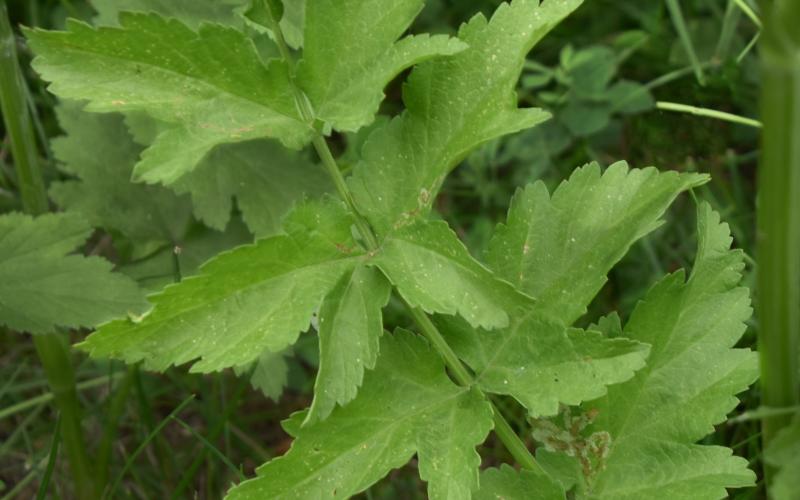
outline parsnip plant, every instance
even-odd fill
[[[574,326],[605,282],[607,273],[635,242],[659,226],[665,211],[678,195],[709,180],[705,175],[632,168],[620,162],[603,171],[596,165],[583,166],[551,194],[541,182],[524,187],[513,198],[506,223],[497,227],[483,261],[476,260],[432,208],[446,175],[469,153],[484,142],[540,124],[549,117],[542,109],[518,109],[515,88],[526,55],[545,34],[580,4],[580,0],[516,0],[502,4],[489,19],[478,14],[462,26],[457,36],[404,35],[424,0],[333,0],[172,3],[141,1],[122,2],[130,8],[164,12],[123,12],[116,26],[95,27],[73,20],[64,32],[27,31],[37,70],[60,98],[84,102],[89,112],[122,113],[135,141],[146,146],[131,175],[146,184],[127,192],[132,218],[96,210],[103,202],[80,192],[111,192],[85,186],[109,183],[103,165],[90,165],[93,145],[82,146],[88,157],[65,163],[78,179],[52,188],[51,194],[63,207],[95,214],[95,224],[159,242],[183,228],[131,223],[144,203],[160,204],[155,210],[194,214],[211,226],[225,227],[234,197],[252,231],[266,237],[215,256],[193,275],[151,296],[151,311],[105,324],[78,346],[93,356],[117,358],[158,371],[189,362],[193,372],[246,369],[265,355],[289,349],[316,314],[320,361],[311,408],[286,419],[284,428],[295,440],[290,451],[258,468],[257,476],[231,488],[229,498],[344,498],[362,491],[415,456],[430,498],[564,498],[569,490],[575,498],[722,498],[727,488],[752,486],[755,475],[727,448],[695,444],[738,403],[734,396],[756,379],[755,353],[734,348],[751,313],[748,290],[739,286],[742,252],[730,250],[729,230],[705,202],[698,205],[698,251],[693,271],[669,274],[644,297],[624,327],[613,312],[585,330]],[[355,132],[375,121],[387,83],[413,66],[403,88],[404,112],[374,127],[347,176],[337,163],[325,139],[333,132]],[[498,394],[520,402],[531,420],[538,446],[535,458],[493,404]],[[493,429],[522,468],[479,469],[478,447]],[[385,333],[382,311],[395,293],[417,326]],[[278,146],[297,149],[312,145],[322,163],[318,166]],[[113,2],[97,2],[106,22],[114,22]],[[123,127],[122,117],[111,118],[102,128]],[[218,22],[201,22],[205,4]],[[214,161],[221,154],[235,160]]]

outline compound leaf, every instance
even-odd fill
[[[661,224],[660,218],[679,193],[707,181],[707,176],[699,174],[660,173],[655,168],[629,169],[626,163],[619,161],[602,173],[596,163],[578,169],[550,195],[543,183],[538,182],[517,193],[513,199],[506,224],[498,226],[487,253],[487,263],[497,274],[537,300],[537,309],[570,324],[584,313],[588,305],[606,281],[607,272],[625,255],[632,244]]]
[[[474,447],[484,440],[492,426],[492,410],[487,401],[476,391],[454,385],[447,376],[438,355],[419,337],[407,332],[399,331],[382,337],[379,357],[375,369],[365,374],[364,383],[355,399],[344,407],[336,408],[326,420],[300,428],[296,422],[304,416],[297,414],[287,426],[296,438],[290,450],[284,455],[260,467],[255,478],[241,483],[228,493],[228,500],[348,497],[366,489],[393,469],[402,466],[417,452],[421,477],[428,482],[428,496],[434,500],[445,498],[470,498],[470,492],[477,488],[480,458]]]
[[[438,55],[451,55],[464,49],[466,45],[457,39],[442,35],[427,35],[409,36],[398,41],[422,8],[425,0],[308,0],[306,4],[303,58],[298,66],[298,80],[313,105],[317,116],[339,130],[354,131],[371,122],[383,97],[382,90],[391,79],[407,68]]]
[[[562,500],[566,498],[563,488],[555,481],[545,474],[539,474],[523,469],[518,471],[505,464],[497,468],[490,468],[480,473],[480,488],[474,497],[477,500]]]
[[[357,203],[379,233],[384,235],[408,220],[428,212],[445,176],[470,150],[491,139],[530,127],[545,120],[549,115],[538,109],[517,109],[515,88],[526,54],[538,40],[580,4],[580,0],[548,0],[540,6],[537,0],[516,0],[501,5],[489,22],[480,14],[461,27],[458,37],[468,45],[467,49],[451,57],[435,59],[417,66],[413,71],[404,89],[405,112],[374,133],[364,147],[362,161],[356,167],[350,182]]]
[[[651,353],[647,366],[626,383],[610,387],[607,397],[586,405],[598,415],[591,431],[609,433],[611,446],[599,467],[588,476],[581,498],[604,499],[719,499],[727,496],[725,488],[752,486],[756,478],[743,458],[732,456],[731,450],[723,447],[693,444],[712,430],[738,402],[734,395],[748,387],[757,377],[757,357],[750,349],[732,349],[744,332],[745,322],[751,315],[749,291],[739,285],[743,263],[743,252],[730,250],[731,239],[728,227],[708,205],[704,203],[698,207],[698,254],[691,276],[686,282],[682,271],[671,274],[654,286],[637,306],[624,330],[626,336],[651,344]]]
[[[352,221],[341,203],[327,201],[301,205],[288,217],[284,226],[287,233],[258,241],[219,255],[201,267],[200,274],[186,279],[151,297],[154,309],[141,319],[108,323],[79,345],[93,356],[117,357],[131,363],[143,361],[146,368],[161,371],[173,364],[180,364],[200,358],[192,367],[192,371],[207,372],[248,364],[266,350],[277,353],[292,344],[308,326],[311,317],[328,291],[359,262],[361,254],[349,233]]]
[[[250,38],[236,29],[217,24],[202,24],[197,33],[176,19],[165,19],[156,14],[121,13],[118,27],[94,28],[81,22],[69,20],[65,32],[32,30],[26,32],[33,50],[38,56],[33,63],[44,79],[51,82],[50,90],[64,98],[89,100],[88,110],[98,112],[121,111],[142,111],[157,119],[171,124],[142,155],[142,160],[135,168],[135,177],[148,182],[171,183],[190,171],[218,144],[239,142],[262,137],[276,138],[289,147],[298,148],[308,141],[311,131],[299,118],[291,91],[287,65],[275,60],[264,66]]]
[[[67,135],[51,140],[52,148],[62,170],[79,178],[51,184],[49,194],[58,205],[66,210],[78,212],[93,225],[120,232],[138,243],[180,241],[191,217],[191,205],[186,197],[178,197],[171,191],[162,187],[131,183],[130,176],[142,148],[131,139],[121,115],[88,113],[81,110],[82,105],[72,102],[64,102],[56,108],[59,124]]]
[[[0,216],[0,323],[12,329],[34,333],[50,333],[58,326],[76,328],[93,326],[128,313],[139,313],[147,307],[143,294],[132,280],[121,274],[111,272],[112,264],[101,258],[67,254],[86,241],[92,230],[86,221],[75,214],[49,214],[36,217],[13,213]]]
[[[427,312],[463,316],[471,325],[494,328],[508,325],[508,315],[505,309],[506,305],[520,299],[516,291],[507,283],[496,279],[492,272],[471,257],[467,249],[445,222],[419,220],[394,232],[385,240],[380,249],[370,262],[380,268],[392,282],[406,301],[412,306],[421,308]]]
[[[389,300],[391,287],[385,277],[375,268],[359,266],[350,274],[344,276],[323,301],[319,314],[319,328],[320,362],[314,390],[314,399],[309,412],[307,424],[326,418],[337,404],[343,405],[354,398],[362,382],[365,369],[372,369],[378,356],[379,340],[383,330],[382,310]]]
[[[476,372],[478,386],[488,392],[511,395],[526,407],[533,417],[552,415],[558,413],[559,403],[575,405],[605,394],[606,386],[628,380],[644,365],[649,350],[646,345],[623,338],[607,339],[598,332],[565,327],[562,323],[541,314],[537,305],[528,302],[513,308],[509,306],[512,316],[511,325],[506,328],[489,331],[477,330],[458,319],[439,317],[437,321],[451,346]]]

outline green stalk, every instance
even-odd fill
[[[662,110],[678,112],[690,114],[697,116],[707,117],[721,120],[739,124],[756,128],[762,128],[762,123],[757,120],[752,119],[725,112],[678,103],[662,101],[656,101],[656,108]]]
[[[351,193],[324,137],[314,126],[316,119],[306,96],[293,82],[292,86],[296,103],[302,117],[314,131],[312,143],[329,175],[334,183],[339,195],[347,205],[356,222],[356,226],[368,249],[373,252],[379,248],[379,244],[370,224],[357,208]],[[457,383],[462,386],[467,387],[474,385],[474,379],[425,312],[404,302],[407,310],[444,361]],[[521,466],[538,474],[547,475],[520,438],[516,434],[494,403],[489,400],[494,415],[495,431],[498,437]],[[272,16],[271,21],[274,37],[282,56],[289,66],[293,80],[294,64],[278,22]],[[267,11],[271,12],[267,3]]]
[[[9,136],[17,177],[18,186],[25,212],[35,216],[44,213],[50,208],[38,160],[37,146],[30,115],[27,108],[27,91],[17,57],[15,36],[10,24],[5,0],[0,0],[0,107]],[[34,336],[34,343],[52,391],[55,403],[61,415],[61,435],[64,446],[64,451],[72,471],[77,497],[84,499],[97,498],[97,492],[81,425],[81,411],[76,391],[75,378],[68,347],[59,335],[52,333]]]
[[[764,29],[760,46],[761,62],[761,117],[765,127],[761,140],[761,157],[759,166],[758,227],[758,278],[759,347],[761,372],[762,405],[776,409],[796,406],[800,401],[800,144],[800,18],[800,3],[795,0],[776,0],[763,3]],[[765,447],[780,429],[790,422],[791,415],[781,414],[763,419],[763,440]]]
[[[66,457],[72,472],[77,497],[83,499],[91,499],[99,497],[87,451],[82,426],[82,414],[77,394],[73,369],[68,348],[61,336],[55,334],[33,335],[35,346],[49,383],[55,404],[61,415],[61,436]]]

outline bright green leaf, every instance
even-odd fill
[[[510,4],[502,3],[489,22],[480,14],[461,27],[458,37],[470,47],[452,57],[435,59],[415,67],[404,89],[405,112],[371,136],[364,148],[363,161],[357,166],[350,182],[357,204],[380,234],[384,234],[414,218],[427,214],[447,173],[474,148],[491,139],[537,125],[550,115],[538,109],[518,109],[515,88],[526,54],[537,41],[580,4],[580,0],[551,0],[539,5],[538,0],[517,0]]]
[[[480,473],[480,490],[474,495],[475,500],[562,500],[566,498],[564,490],[554,480],[543,474],[537,474],[531,471],[523,469],[518,471],[505,464],[498,468],[490,468]]]
[[[86,240],[93,230],[85,221],[75,214],[52,214],[35,217],[12,213],[0,216],[0,323],[16,330],[34,333],[50,333],[58,326],[75,328],[90,327],[129,313],[141,313],[146,307],[144,296],[133,281],[123,275],[111,272],[112,265],[104,259],[79,255],[67,255]]]
[[[506,224],[498,226],[487,254],[488,265],[500,276],[537,300],[537,309],[571,324],[586,311],[587,306],[606,281],[607,272],[623,257],[634,242],[661,225],[660,217],[679,193],[708,181],[708,176],[697,174],[660,173],[655,168],[631,169],[622,161],[609,167],[602,175],[599,166],[592,164],[578,169],[550,197],[543,183],[536,183],[517,193],[512,202]]]
[[[420,220],[391,234],[370,262],[380,268],[397,288],[399,292],[410,305],[421,308],[427,312],[463,316],[471,325],[492,328],[506,326],[508,322],[507,306],[520,299],[517,292],[507,283],[496,279],[491,271],[472,258],[464,245],[443,221],[424,221]]]
[[[200,358],[192,367],[193,371],[208,372],[249,363],[264,350],[278,352],[291,345],[306,328],[322,299],[348,271],[352,270],[362,255],[352,238],[350,228],[352,221],[341,204],[329,201],[302,205],[291,214],[285,224],[286,234],[273,237],[221,254],[201,267],[200,274],[168,287],[161,293],[150,297],[155,308],[140,320],[117,321],[104,326],[79,345],[93,356],[108,356],[122,359],[129,363],[143,361],[145,367],[158,371]]]
[[[416,453],[419,460],[420,475],[428,484],[428,495],[432,500],[469,498],[471,491],[477,488],[480,459],[475,449],[492,427],[492,410],[487,401],[476,391],[454,385],[447,376],[438,355],[427,346],[424,340],[408,332],[399,331],[382,337],[379,357],[375,369],[366,373],[363,386],[354,400],[344,407],[336,408],[326,420],[300,429],[296,423],[304,417],[302,413],[295,416],[287,427],[296,437],[291,449],[284,455],[258,468],[256,478],[243,482],[228,493],[228,500],[348,497],[366,489],[393,469],[402,466]]]
[[[751,315],[749,291],[738,285],[743,267],[743,252],[729,250],[731,240],[728,227],[706,203],[698,208],[698,254],[691,277],[685,282],[683,271],[671,274],[654,286],[634,311],[624,330],[624,335],[652,345],[648,364],[626,383],[610,387],[606,398],[587,404],[598,416],[590,431],[609,433],[610,448],[599,469],[592,472],[580,498],[626,500],[663,499],[710,500],[726,497],[725,488],[752,486],[756,478],[744,458],[732,456],[731,450],[723,447],[693,444],[714,429],[738,403],[734,395],[748,387],[757,377],[757,356],[748,349],[732,349],[745,331],[745,322]]]
[[[306,0],[303,58],[298,65],[298,82],[309,98],[318,117],[340,130],[354,131],[371,122],[383,97],[383,88],[398,74],[407,68],[438,55],[453,55],[466,47],[463,42],[445,35],[424,35],[410,36],[398,41],[422,8],[425,0]]]
[[[60,126],[67,135],[53,139],[51,143],[56,159],[61,161],[61,169],[79,179],[53,183],[50,188],[50,195],[61,208],[78,212],[93,225],[120,232],[137,243],[156,242],[177,242],[182,238],[191,217],[191,205],[186,197],[179,197],[166,188],[132,183],[129,178],[142,148],[132,141],[121,115],[88,113],[83,111],[78,103],[63,103],[56,108]]]
[[[388,303],[392,287],[378,269],[359,266],[350,274],[344,276],[323,301],[319,314],[320,363],[314,390],[314,398],[306,423],[312,423],[326,418],[337,404],[343,405],[354,398],[362,381],[365,369],[372,369],[378,356],[379,340],[383,330],[382,308]]]
[[[251,40],[239,30],[216,24],[203,24],[196,33],[177,20],[167,20],[155,14],[122,13],[119,28],[106,27],[97,29],[78,21],[70,21],[66,32],[31,30],[26,31],[32,49],[38,55],[33,64],[45,80],[52,82],[49,89],[60,97],[89,100],[88,110],[98,112],[121,111],[142,111],[173,126],[159,135],[155,143],[142,154],[142,161],[136,166],[135,175],[143,181],[171,183],[190,171],[218,144],[239,142],[262,137],[275,137],[289,147],[299,148],[309,139],[311,131],[300,119],[291,93],[287,65],[279,60],[263,65]]]

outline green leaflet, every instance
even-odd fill
[[[262,140],[221,146],[212,151],[194,170],[177,181],[172,187],[179,193],[191,193],[195,215],[206,224],[217,229],[224,229],[230,218],[234,198],[246,224],[257,237],[273,235],[279,230],[281,221],[292,206],[308,197],[315,198],[326,192],[333,191],[332,184],[322,167],[312,162],[302,154],[284,148],[275,142]]]
[[[471,325],[492,328],[507,326],[509,320],[506,307],[524,299],[507,283],[496,279],[492,272],[471,257],[467,249],[445,222],[419,220],[392,233],[384,242],[370,263],[379,267],[396,287],[405,300],[412,306],[421,308],[429,313],[458,314],[464,317]]]
[[[251,363],[243,366],[233,367],[237,376],[242,376],[249,373],[250,378],[250,382],[253,388],[261,391],[265,397],[269,398],[277,402],[282,394],[288,382],[288,373],[289,367],[287,361],[285,352],[273,352],[265,350]]]
[[[474,495],[475,500],[562,500],[566,498],[563,488],[547,475],[539,475],[524,469],[518,471],[507,465],[503,464],[498,468],[490,468],[480,473],[480,490]]]
[[[440,58],[415,67],[404,89],[405,112],[371,135],[363,151],[363,160],[356,167],[350,183],[357,204],[382,236],[411,219],[428,212],[445,176],[470,150],[491,139],[530,127],[545,120],[549,115],[538,109],[517,109],[514,89],[526,55],[533,45],[564,17],[581,4],[580,0],[550,0],[539,6],[537,0],[517,0],[499,7],[490,21],[479,15],[461,27],[458,37],[470,47],[450,58]]]
[[[94,22],[100,25],[116,25],[121,11],[134,11],[155,12],[164,16],[176,18],[195,29],[203,22],[212,22],[237,27],[242,26],[242,18],[235,13],[235,8],[241,8],[248,0],[92,0],[92,6],[97,12]]]
[[[800,468],[800,414],[798,414],[790,425],[782,429],[778,432],[764,452],[764,459],[767,464],[777,469],[769,489],[772,500],[796,500],[798,491],[800,491],[800,477],[797,473]]]
[[[445,35],[427,35],[409,36],[397,42],[423,7],[424,0],[306,0],[303,58],[298,65],[298,82],[312,103],[317,117],[339,130],[354,131],[371,122],[383,97],[382,90],[394,77],[407,68],[438,55],[452,55],[467,47],[463,42]]]
[[[718,499],[726,496],[725,488],[754,485],[755,475],[747,469],[747,462],[724,447],[693,444],[713,430],[713,425],[725,420],[726,415],[738,402],[734,395],[748,387],[757,377],[757,358],[749,349],[732,349],[745,330],[744,322],[751,314],[749,291],[738,285],[743,264],[743,252],[729,250],[731,240],[728,228],[707,203],[698,207],[698,252],[694,268],[688,282],[681,271],[670,275],[654,286],[634,311],[624,330],[625,336],[652,344],[647,366],[626,383],[610,387],[606,398],[584,405],[596,410],[598,416],[590,431],[609,433],[611,440],[610,451],[601,468],[590,475],[579,498],[606,499]]]
[[[303,204],[290,215],[284,225],[287,234],[276,236],[221,254],[201,267],[201,273],[152,296],[153,310],[139,320],[118,321],[105,325],[79,345],[93,356],[117,357],[131,363],[143,361],[146,368],[161,371],[168,367],[201,358],[191,368],[197,372],[208,372],[250,363],[265,349],[275,353],[292,344],[300,333],[308,327],[311,316],[330,289],[361,260],[362,253],[353,242],[350,232],[352,222],[343,205],[336,201]]]
[[[484,440],[492,425],[492,408],[478,392],[453,385],[447,376],[438,355],[429,348],[423,339],[408,332],[399,331],[382,337],[379,357],[375,369],[367,373],[357,397],[346,406],[335,409],[326,420],[303,428],[296,426],[301,414],[295,416],[287,427],[296,438],[290,451],[260,467],[256,477],[233,488],[228,495],[228,500],[348,497],[366,489],[393,469],[402,466],[417,452],[421,477],[428,482],[428,496],[433,500],[448,498],[469,499],[471,491],[477,488],[479,459],[474,447]]]
[[[177,196],[169,190],[162,187],[135,184],[130,181],[131,173],[142,149],[131,139],[121,115],[88,113],[81,110],[82,105],[66,101],[56,108],[59,124],[66,134],[51,141],[53,151],[63,170],[79,179],[53,183],[49,190],[50,195],[61,208],[78,212],[93,225],[120,232],[137,243],[160,242],[177,242],[182,238],[191,216],[191,206],[187,198]]]
[[[623,257],[634,242],[661,224],[660,218],[679,193],[708,181],[708,176],[700,174],[679,174],[673,171],[660,173],[655,168],[629,169],[626,163],[619,161],[602,173],[596,163],[578,169],[550,195],[543,183],[538,182],[518,192],[513,199],[506,224],[498,226],[487,254],[488,265],[502,277],[536,299],[538,309],[570,325],[585,312],[588,305],[606,281],[607,272]]]
[[[139,313],[147,307],[144,296],[133,281],[123,275],[111,272],[112,265],[104,259],[79,255],[66,255],[85,242],[93,230],[84,220],[73,214],[52,214],[35,217],[12,213],[0,216],[0,323],[12,329],[34,333],[50,333],[58,326],[75,328],[90,327],[128,313]]]
[[[378,356],[379,340],[383,330],[382,308],[388,303],[392,287],[383,275],[375,268],[357,266],[351,274],[344,276],[323,301],[319,314],[320,365],[314,389],[314,398],[306,423],[312,423],[327,418],[337,403],[343,405],[354,398],[362,381],[365,369],[372,369]]]
[[[94,28],[78,21],[69,21],[67,32],[26,30],[31,47],[38,55],[33,64],[45,80],[52,82],[49,89],[60,97],[89,100],[89,111],[143,111],[157,119],[171,124],[142,155],[142,160],[135,168],[135,177],[148,182],[171,183],[193,169],[215,145],[265,137],[276,138],[289,147],[297,148],[309,141],[310,129],[300,120],[290,89],[287,65],[275,60],[264,66],[251,40],[238,30],[218,24],[203,24],[196,33],[177,20],[166,20],[155,14],[123,13],[120,17],[120,28]]]
[[[526,407],[533,417],[558,413],[559,403],[574,405],[606,394],[606,386],[631,379],[635,371],[643,367],[648,354],[648,346],[624,338],[606,339],[598,332],[565,327],[561,322],[542,316],[537,305],[520,305],[513,314],[510,327],[489,331],[477,330],[458,319],[436,318],[443,334],[456,353],[476,371],[476,380],[480,388],[491,393],[511,395]]]

